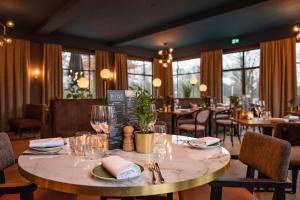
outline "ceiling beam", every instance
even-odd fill
[[[230,12],[240,9],[258,4],[264,2],[269,1],[267,0],[248,0],[246,1],[236,1],[233,3],[231,3],[211,9],[197,13],[193,15],[189,16],[183,18],[163,25],[160,25],[143,30],[142,31],[131,34],[113,41],[108,42],[107,45],[112,46],[120,45],[130,41],[150,35],[157,33],[188,24],[199,21],[219,15]]]
[[[57,11],[52,14],[38,29],[36,32],[36,33],[41,34],[49,34],[55,31],[71,20],[77,16],[78,12],[77,13],[77,8],[80,7],[80,0],[68,0],[66,4],[65,2],[61,7],[57,9]]]

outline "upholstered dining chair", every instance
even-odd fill
[[[6,181],[4,171],[7,168],[15,164],[14,154],[10,140],[7,134],[5,133],[0,133],[0,186],[0,196],[6,194],[20,194],[20,199],[23,200],[33,200],[33,193],[36,188],[36,186],[35,185],[31,183],[26,181],[10,182]]]
[[[195,116],[193,120],[193,123],[177,123],[185,116],[179,116],[176,121],[176,124],[179,131],[179,134],[182,134],[182,132],[189,133],[193,133],[195,138],[197,133],[198,132],[202,132],[205,137],[207,134],[208,121],[210,114],[210,110],[206,109],[201,109],[203,110],[198,110],[192,113],[193,116]]]
[[[218,135],[219,127],[223,127],[223,142],[225,141],[226,135],[226,128],[229,128],[230,137],[232,146],[234,146],[233,138],[235,132],[238,137],[239,142],[241,143],[240,134],[238,128],[237,129],[238,124],[230,119],[232,115],[231,113],[231,109],[227,109],[216,113],[215,115],[216,131],[216,137],[218,137]]]
[[[292,172],[292,188],[291,192],[296,194],[297,182],[298,172],[300,169],[300,123],[278,123],[276,127],[274,136],[276,137],[287,141],[292,145],[291,150],[291,155],[289,168]]]
[[[236,178],[222,177],[206,185],[179,192],[179,196],[180,200],[194,200],[198,199],[225,200],[236,200],[240,199],[247,200],[252,200],[257,199],[252,195],[255,188],[274,188],[273,199],[280,200],[285,200],[285,188],[292,186],[287,180],[288,169],[291,149],[291,145],[286,141],[258,133],[246,133],[244,137],[238,158],[240,161],[248,166],[246,176],[246,178]],[[254,176],[256,170],[268,178],[261,179]]]
[[[18,135],[22,136],[22,131],[37,128],[41,130],[44,125],[45,127],[46,123],[46,117],[48,109],[47,105],[45,104],[25,104],[24,107],[23,118],[21,118],[9,119],[9,124],[11,129]]]

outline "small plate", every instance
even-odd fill
[[[200,145],[196,142],[194,141],[196,140],[189,140],[188,143],[189,145],[195,148],[204,149],[209,149],[213,148],[220,147],[220,142],[206,146],[204,145]]]
[[[91,170],[91,174],[95,177],[103,180],[116,181],[124,181],[133,179],[139,176],[143,173],[144,169],[141,165],[135,163],[136,165],[140,167],[141,171],[141,173],[136,176],[130,178],[124,179],[117,179],[104,168],[102,164],[99,165],[95,167]]]
[[[63,146],[58,146],[56,147],[47,147],[49,148],[34,147],[30,148],[30,150],[32,150],[42,152],[49,152],[54,153],[58,152],[63,149]]]

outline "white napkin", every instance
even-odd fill
[[[114,176],[118,179],[126,179],[137,176],[142,173],[141,172],[140,167],[137,165],[122,158],[118,156],[110,156],[102,159],[102,163],[104,168],[106,169]]]
[[[289,115],[288,118],[289,121],[299,121],[299,116]]]
[[[220,139],[219,138],[211,137],[202,137],[204,138],[200,138],[190,141],[193,145],[200,147],[205,148],[210,145],[215,144],[220,142]]]
[[[32,148],[44,148],[55,147],[62,146],[64,145],[64,141],[63,138],[59,137],[55,138],[40,139],[34,140],[30,140],[29,147]]]

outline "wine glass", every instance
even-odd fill
[[[152,131],[154,131],[154,124],[156,123],[157,117],[157,112],[155,104],[150,104],[149,108],[149,112],[152,113],[153,113],[153,117],[151,121],[148,125],[149,129]]]
[[[91,114],[90,123],[92,127],[96,132],[98,134],[100,134],[103,130],[104,127],[105,129],[105,125],[107,122],[107,110],[105,106],[96,105],[92,105]]]

